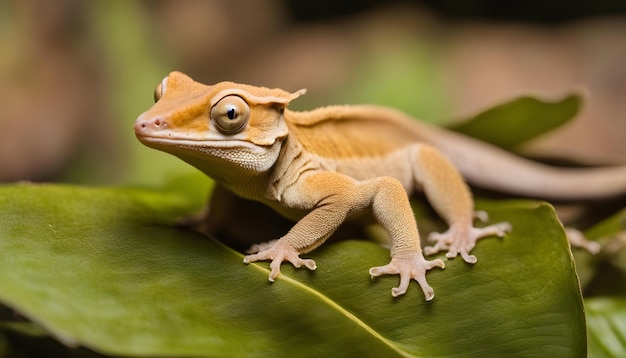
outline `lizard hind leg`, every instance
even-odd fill
[[[477,262],[476,256],[469,254],[480,238],[495,235],[501,237],[511,230],[511,225],[506,222],[499,223],[479,228],[473,226],[474,217],[484,221],[488,218],[485,212],[474,212],[474,205],[471,193],[460,174],[448,159],[433,148],[427,145],[419,145],[413,151],[415,167],[414,174],[417,183],[421,185],[430,204],[449,225],[449,229],[443,233],[431,233],[427,240],[436,242],[433,246],[425,247],[423,252],[427,255],[431,255],[441,251],[447,250],[446,257],[453,258],[459,255],[468,263],[472,264]]]
[[[425,255],[431,255],[447,249],[446,257],[451,258],[461,255],[464,261],[468,263],[473,264],[477,262],[476,256],[469,253],[475,246],[478,240],[485,237],[493,236],[504,237],[506,233],[511,231],[512,227],[508,222],[502,222],[496,224],[484,227],[478,228],[471,226],[468,227],[452,226],[444,233],[440,233],[434,232],[428,235],[427,240],[436,243],[432,246],[428,246],[424,248]]]

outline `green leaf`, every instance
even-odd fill
[[[626,207],[601,222],[595,225],[591,228],[585,232],[585,236],[590,239],[595,240],[602,240],[604,244],[609,244],[612,237],[617,235],[622,232],[626,231]]]
[[[602,251],[597,255],[590,255],[581,250],[574,251],[574,256],[581,285],[586,296],[611,295],[626,295],[626,209],[623,209],[585,231],[585,237],[591,240],[598,241],[602,246]]]
[[[626,357],[626,297],[620,297],[610,298],[604,297],[604,298],[585,299],[585,307],[587,311],[589,355],[591,357]]]
[[[459,259],[448,260],[446,270],[434,270],[426,275],[437,296],[427,303],[414,282],[405,297],[391,298],[390,287],[397,285],[397,277],[368,278],[368,267],[387,264],[389,251],[367,241],[346,241],[327,245],[305,256],[315,258],[319,270],[312,272],[283,265],[283,275],[273,284],[268,283],[268,263],[244,265],[241,254],[212,239],[172,226],[177,218],[195,211],[198,200],[173,191],[22,185],[0,187],[0,301],[41,325],[57,338],[69,344],[82,345],[107,354],[143,356],[402,356],[584,356],[586,351],[585,318],[574,266],[564,234],[551,206],[530,202],[481,203],[481,208],[489,211],[493,221],[510,220],[515,230],[507,237],[481,240],[474,251],[480,260],[472,267]]]
[[[580,110],[582,103],[582,97],[577,94],[572,94],[553,102],[538,99],[534,97],[524,96],[490,108],[470,119],[448,127],[456,131],[506,149],[514,149],[525,142],[560,126],[574,117]]]

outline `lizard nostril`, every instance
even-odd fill
[[[150,118],[139,117],[136,121],[134,125],[134,130],[138,133],[142,133],[142,135],[146,135],[148,133],[164,130],[169,126],[167,120],[161,117],[157,118],[152,117]]]

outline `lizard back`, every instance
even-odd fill
[[[383,156],[399,150],[406,146],[422,141],[425,135],[419,132],[421,126],[401,112],[383,107],[367,105],[360,106],[330,106],[306,112],[297,112],[286,110],[285,118],[291,134],[295,135],[306,151],[316,155],[328,158],[362,158]]]

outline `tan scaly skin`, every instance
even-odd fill
[[[449,226],[448,232],[429,236],[435,245],[425,248],[427,255],[446,250],[448,259],[460,255],[467,263],[475,263],[477,258],[469,253],[479,238],[495,235],[502,236],[512,228],[505,222],[478,228],[472,227],[475,215],[472,196],[462,177],[476,185],[502,191],[546,198],[592,198],[626,193],[626,167],[568,172],[530,162],[475,140],[419,122],[394,109],[376,106],[330,106],[307,112],[296,112],[286,109],[289,102],[304,94],[304,90],[292,93],[281,90],[224,82],[209,86],[196,82],[182,73],[173,72],[158,85],[155,94],[156,104],[137,119],[134,132],[143,144],[172,154],[196,167],[215,180],[221,201],[232,195],[260,202],[296,223],[288,233],[275,242],[256,246],[258,252],[245,256],[244,263],[271,259],[269,280],[274,281],[280,274],[280,265],[285,261],[314,270],[316,262],[299,256],[318,247],[345,221],[370,213],[389,235],[391,260],[387,265],[369,269],[372,277],[387,274],[400,274],[400,286],[392,289],[392,296],[404,295],[412,278],[419,283],[427,301],[435,296],[424,275],[434,267],[445,267],[442,259],[426,260],[421,250],[419,234],[408,197],[415,191],[423,191],[428,200]],[[221,219],[230,217],[229,213],[219,212],[230,206],[222,202],[207,213],[218,212]]]

